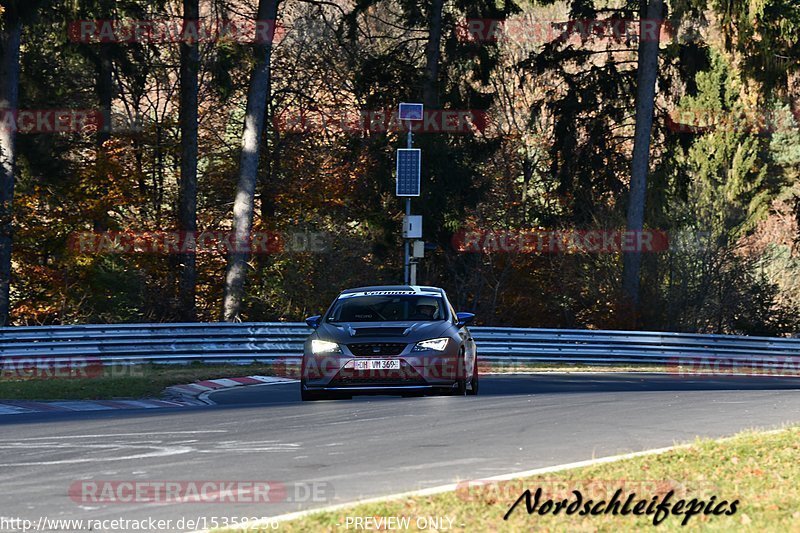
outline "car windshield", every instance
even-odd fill
[[[445,305],[440,297],[416,295],[367,295],[365,296],[346,296],[338,299],[334,304],[327,317],[327,322],[384,322],[407,321],[437,321],[446,319]]]

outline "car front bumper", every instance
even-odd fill
[[[303,358],[302,371],[302,381],[307,390],[349,390],[418,389],[445,388],[453,386],[458,379],[463,379],[463,366],[459,361],[459,348],[451,341],[446,349],[440,352],[430,350],[414,352],[409,344],[399,355],[356,356],[344,345],[341,354],[314,354],[306,353]],[[370,360],[399,360],[399,369],[369,370],[357,370],[353,368],[355,361]]]

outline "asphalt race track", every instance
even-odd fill
[[[719,437],[752,427],[769,428],[800,421],[800,378],[717,377],[708,378],[647,374],[540,374],[508,376],[483,376],[478,397],[359,397],[353,400],[300,403],[297,383],[246,387],[213,393],[217,406],[133,411],[54,413],[0,416],[0,481],[5,489],[0,497],[0,516],[31,518],[153,518],[265,516],[489,476],[634,451],[667,446],[700,436]],[[176,504],[75,502],[67,495],[70,485],[80,480],[199,481],[204,480],[279,481],[291,488],[293,483],[315,483],[329,492],[317,501],[250,504],[190,503]]]

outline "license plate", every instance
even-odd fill
[[[354,360],[354,369],[359,370],[400,370],[400,361],[396,359],[391,360],[379,359],[367,359],[363,360]]]

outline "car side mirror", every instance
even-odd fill
[[[472,323],[475,317],[474,313],[460,312],[456,313],[457,317],[457,325],[459,328],[468,325]]]
[[[314,329],[318,328],[321,322],[321,318],[323,318],[319,315],[315,315],[309,317],[305,319],[306,324],[310,327]]]

